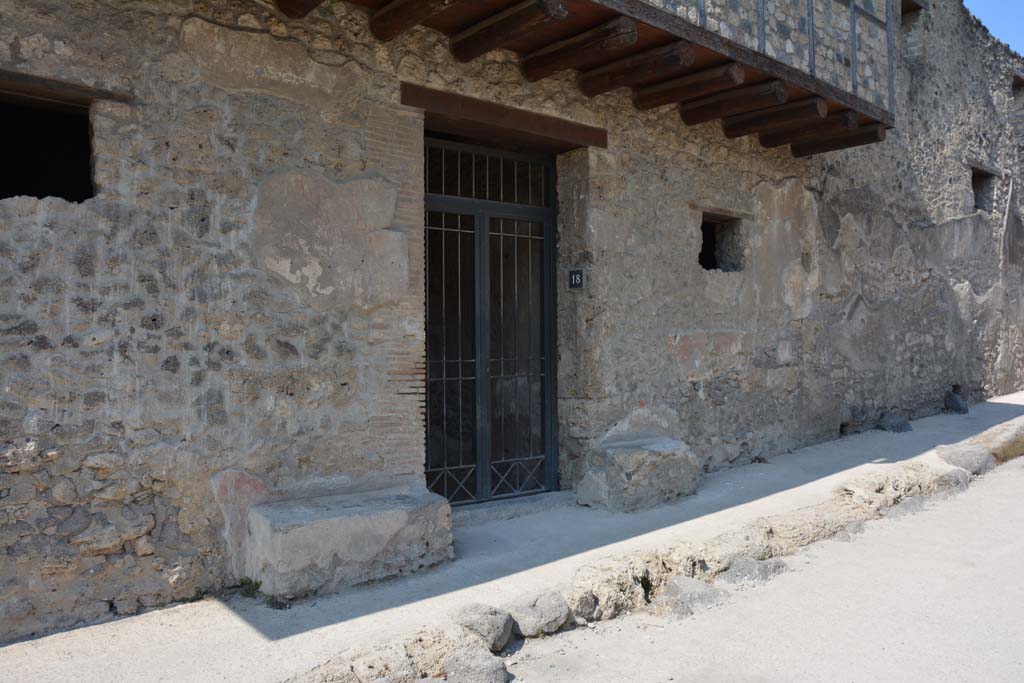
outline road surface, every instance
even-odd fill
[[[685,619],[669,619],[643,613],[527,643],[506,661],[517,683],[731,682],[819,681],[828,682],[952,682],[1019,683],[1024,680],[1024,461],[1022,457],[978,479],[966,493],[942,500],[932,499],[913,515],[905,510],[869,524],[849,542],[825,541],[785,560],[791,569],[764,586],[734,592],[726,605]]]

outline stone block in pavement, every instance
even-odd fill
[[[759,585],[767,582],[779,574],[787,570],[787,566],[781,558],[771,558],[763,560],[759,560],[748,557],[739,557],[733,561],[727,570],[718,575],[718,580],[735,585]]]
[[[453,618],[454,622],[480,636],[491,652],[500,652],[508,642],[513,630],[513,620],[508,611],[481,604],[470,604],[457,611]]]
[[[524,637],[534,637],[553,633],[559,630],[569,618],[570,610],[566,601],[559,593],[549,591],[537,595],[524,598],[508,606],[508,610],[514,622],[514,632],[518,635]]]
[[[585,473],[577,488],[577,502],[582,505],[622,512],[629,512],[655,506],[695,492],[701,473],[701,468],[693,451],[681,441],[668,438],[621,440],[594,449],[587,455],[584,468]]]
[[[942,460],[949,464],[963,469],[975,475],[980,475],[996,467],[996,460],[991,451],[986,447],[974,444],[954,444],[936,446],[936,453]]]
[[[683,617],[689,616],[698,612],[721,605],[728,599],[728,592],[698,579],[681,575],[670,578],[662,590],[652,601],[653,607],[657,612]]]

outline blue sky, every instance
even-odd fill
[[[965,0],[965,4],[971,12],[983,22],[995,36],[1008,44],[1019,53],[1024,54],[1024,0]]]

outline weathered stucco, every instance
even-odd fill
[[[1011,125],[1010,69],[1023,61],[992,40],[955,0],[942,0],[898,37],[898,127],[882,145],[800,161],[746,139],[728,141],[714,124],[686,128],[671,108],[638,113],[623,90],[589,100],[579,95],[569,74],[530,85],[520,75],[513,55],[498,51],[465,66],[453,62],[440,35],[421,28],[385,45],[370,39],[364,12],[335,0],[302,21],[287,22],[264,4],[242,0],[0,0],[0,68],[132,93],[131,103],[97,102],[91,112],[98,196],[81,204],[21,197],[0,201],[0,628],[8,638],[123,614],[232,584],[243,575],[239,556],[251,507],[271,501],[422,482],[423,238],[423,114],[398,105],[402,80],[608,128],[609,148],[578,150],[559,157],[559,284],[568,268],[585,269],[586,288],[559,291],[559,418],[562,485],[573,486],[592,447],[656,414],[661,434],[687,444],[704,470],[767,456],[874,424],[883,409],[916,416],[939,411],[952,384],[977,397],[1024,386],[1021,198],[1021,130]],[[741,218],[742,271],[704,271],[697,262],[703,211]],[[997,182],[993,212],[973,211],[970,159],[1007,171]]]

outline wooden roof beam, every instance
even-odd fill
[[[827,102],[822,98],[811,98],[766,109],[728,117],[722,121],[723,133],[729,138],[737,138],[753,134],[783,129],[788,129],[801,124],[812,123],[824,120],[828,113]]]
[[[524,0],[515,5],[468,28],[452,37],[450,43],[451,52],[459,62],[468,62],[490,51],[497,49],[528,35],[545,24],[565,20],[569,14],[565,0]]]
[[[638,30],[635,20],[623,16],[619,16],[595,28],[539,49],[524,57],[521,62],[521,69],[524,76],[528,81],[536,81],[562,70],[574,68],[605,56],[613,56],[617,52],[636,45],[638,38]]]
[[[886,137],[886,127],[882,124],[871,124],[831,138],[812,142],[806,142],[792,145],[791,149],[794,156],[800,158],[822,153],[878,143],[884,141]]]
[[[426,21],[453,6],[469,0],[392,0],[373,12],[370,21],[370,29],[375,38],[384,42],[392,40],[407,30]]]
[[[772,148],[798,143],[810,142],[829,138],[856,130],[859,124],[859,118],[855,111],[849,110],[829,114],[824,120],[816,124],[804,124],[791,128],[759,134],[759,141],[763,147]]]
[[[275,0],[279,10],[289,18],[298,19],[302,18],[306,16],[324,2],[324,0]]]
[[[744,83],[746,78],[746,70],[737,63],[729,63],[639,89],[634,94],[634,105],[639,109],[645,110],[669,104],[692,100],[714,93],[734,88]]]
[[[722,92],[699,99],[679,104],[680,115],[687,125],[695,125],[713,120],[777,106],[786,103],[788,99],[788,91],[783,81],[775,80]]]
[[[660,74],[673,73],[690,68],[694,62],[695,56],[692,44],[685,41],[678,41],[615,61],[597,68],[580,73],[577,79],[577,86],[584,95],[593,97],[621,87],[631,86],[653,80]]]

